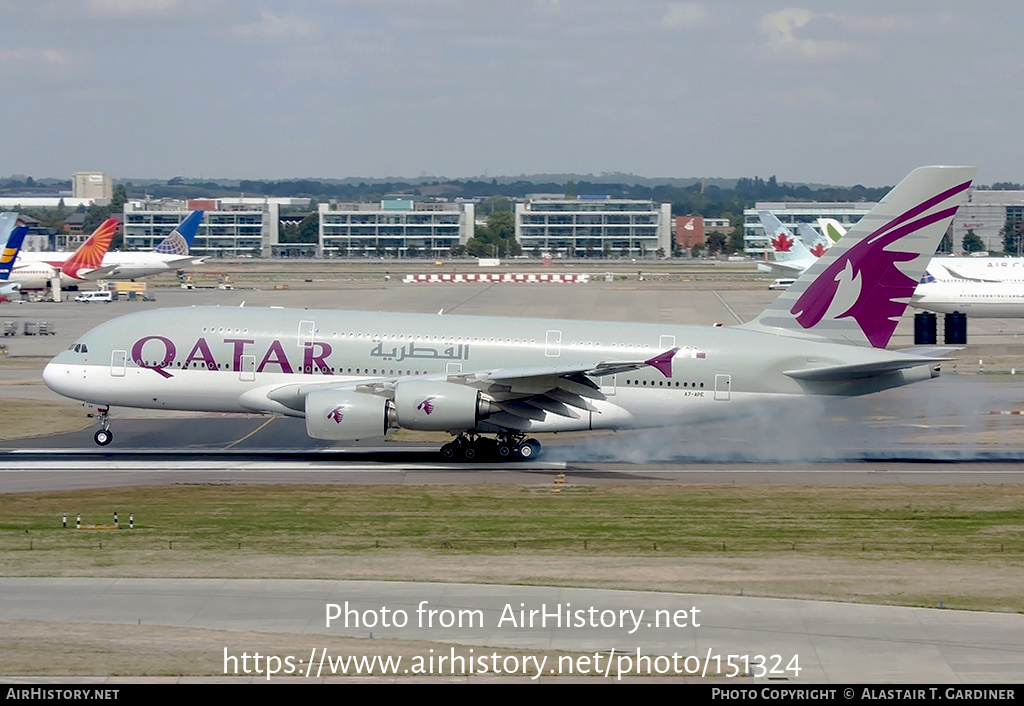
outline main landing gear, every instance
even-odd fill
[[[109,428],[109,407],[99,407],[97,417],[102,428],[94,434],[94,440],[97,445],[102,446],[107,446],[113,441],[113,434]]]
[[[459,435],[452,441],[441,447],[440,454],[443,460],[452,462],[463,461],[489,461],[534,460],[539,457],[541,450],[541,443],[534,439],[528,439],[523,434],[501,433],[494,439],[486,438],[473,433]]]

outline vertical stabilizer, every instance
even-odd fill
[[[975,174],[975,168],[934,166],[917,168],[896,186],[837,243],[819,259],[754,322],[745,326],[759,329],[772,328],[787,334],[808,334],[828,339],[881,348],[885,347],[949,225]]]
[[[188,255],[204,214],[203,210],[197,210],[191,212],[165,239],[156,246],[155,252],[163,254],[180,255]]]
[[[16,225],[19,214],[16,212],[4,212],[0,214],[0,242],[7,243],[12,232]]]
[[[18,254],[29,229],[27,226],[18,226],[11,231],[5,245],[0,253],[0,280],[7,280],[9,277],[13,268]],[[4,224],[0,224],[0,230],[4,229]]]
[[[60,268],[63,273],[73,278],[80,279],[88,272],[99,268],[111,244],[119,222],[119,218],[110,218],[103,222],[72,256],[62,264]]]
[[[819,218],[818,221],[820,232],[827,237],[831,243],[838,242],[841,237],[846,234],[846,230],[838,220],[831,218]]]
[[[774,258],[778,262],[803,261],[810,261],[815,258],[801,239],[795,237],[788,227],[786,226],[771,212],[762,210],[757,212],[769,239],[769,244],[774,254]]]
[[[825,236],[817,232],[810,224],[805,223],[801,223],[797,225],[800,238],[814,257],[821,257],[828,249],[832,245],[832,241]]]

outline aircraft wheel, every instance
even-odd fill
[[[517,456],[523,460],[533,460],[539,456],[541,448],[540,443],[533,439],[527,439],[521,443],[517,449]]]
[[[113,436],[112,432],[107,429],[101,429],[96,432],[94,436],[94,440],[97,445],[106,446],[112,442]]]
[[[478,455],[478,450],[475,444],[469,442],[462,450],[462,458],[466,461],[472,461],[476,459]]]
[[[506,444],[499,444],[497,447],[497,455],[500,460],[507,460],[511,457],[513,453],[513,449],[510,445]]]
[[[454,442],[450,442],[443,445],[440,450],[440,454],[443,460],[448,461],[454,461],[457,455],[457,448]]]

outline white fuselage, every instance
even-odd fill
[[[161,273],[201,263],[204,258],[195,258],[187,256],[151,252],[109,252],[105,254],[102,263],[104,270],[100,278],[124,280],[138,278]],[[45,267],[57,269],[74,253],[68,252],[23,252],[19,254],[15,265],[16,271],[29,267],[39,270]]]
[[[1024,282],[1007,281],[1003,282],[979,282],[960,280],[946,280],[919,284],[910,302],[912,307],[937,313],[962,312],[970,317],[983,318],[1024,318]]]
[[[656,427],[728,415],[738,406],[758,400],[812,394],[847,396],[876,391],[933,376],[927,361],[880,378],[802,381],[786,373],[829,365],[866,364],[908,356],[877,349],[789,338],[749,330],[642,324],[275,309],[198,307],[147,312],[121,317],[91,331],[47,365],[43,378],[50,388],[66,396],[100,405],[220,412],[257,412],[304,416],[303,399],[312,390],[371,389],[382,395],[408,381],[443,387],[457,378],[459,385],[480,390],[500,404],[508,395],[543,395],[560,369],[605,361],[643,361],[667,349],[678,347],[668,376],[650,366],[593,379],[601,394],[575,417],[551,413],[517,423],[522,431],[559,431],[627,427]],[[494,432],[503,416],[495,416],[481,421],[477,429]]]
[[[1024,258],[994,257],[975,258],[971,257],[933,257],[927,271],[937,279],[946,280],[967,279],[992,282],[1019,282],[1024,283]]]

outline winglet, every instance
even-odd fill
[[[666,351],[645,361],[645,364],[649,365],[657,369],[666,378],[671,377],[672,373],[672,359],[678,351],[680,347],[674,347]]]

